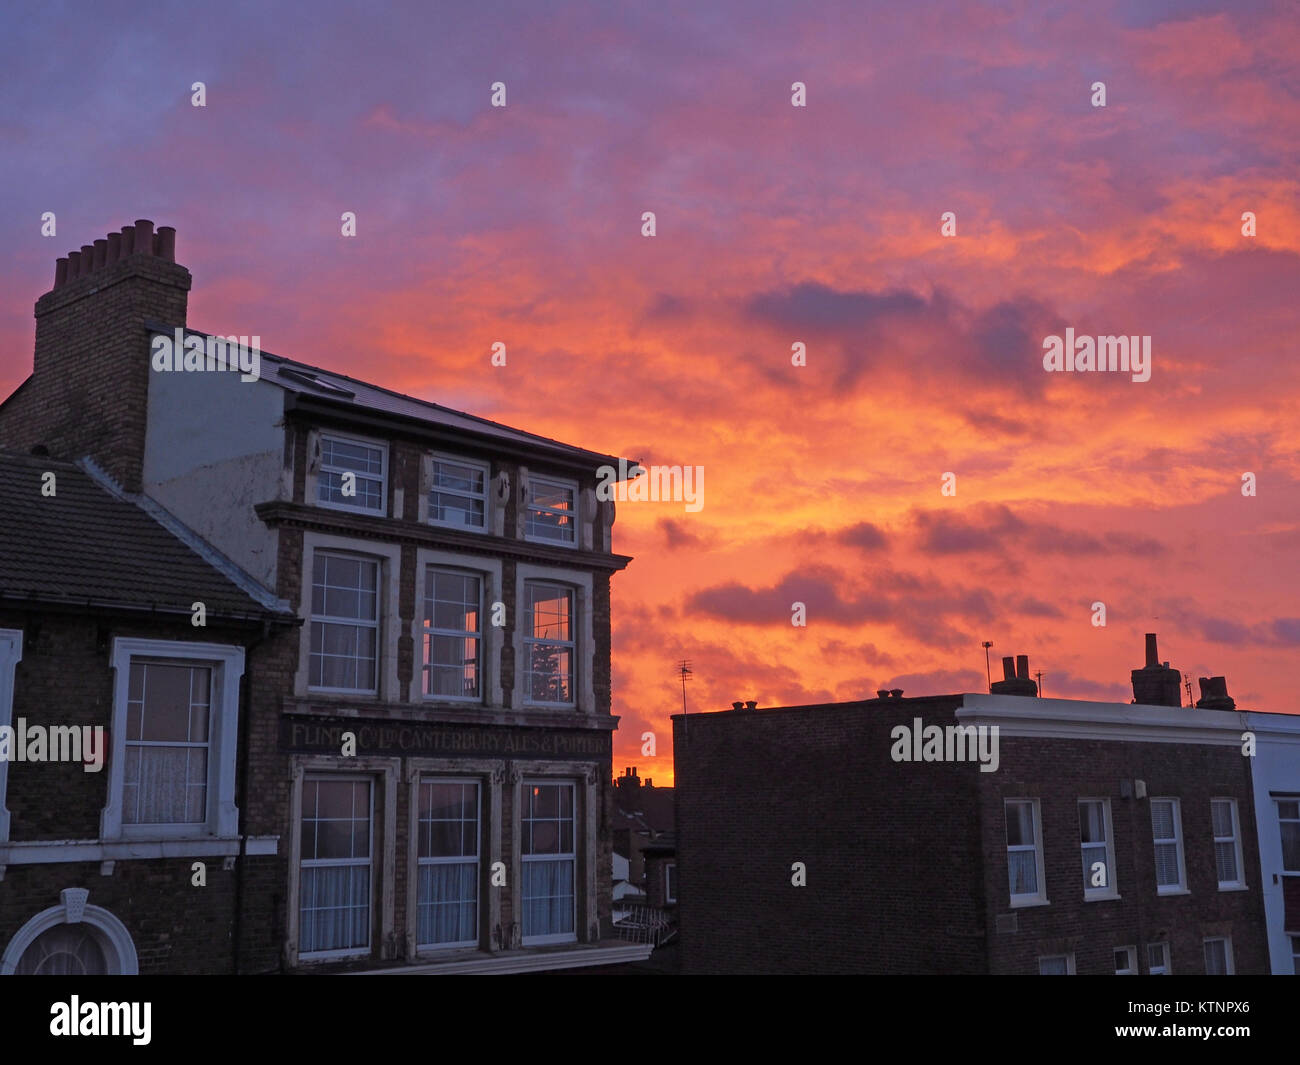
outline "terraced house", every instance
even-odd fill
[[[221,348],[218,338],[186,327],[189,272],[174,261],[174,232],[143,220],[58,262],[55,288],[38,302],[34,373],[0,408],[0,442],[69,457],[92,456],[115,481],[166,508],[292,610],[301,624],[265,634],[259,678],[248,698],[248,831],[277,839],[278,887],[244,923],[243,967],[249,971],[541,971],[635,960],[649,948],[609,940],[611,735],[618,721],[610,712],[610,578],[631,560],[612,551],[613,504],[596,500],[598,470],[625,461],[520,431],[263,351],[256,374],[155,368],[150,355],[171,343]]]

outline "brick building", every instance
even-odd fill
[[[302,626],[268,634],[248,708],[249,832],[278,839],[275,899],[266,911],[242,915],[258,953],[245,952],[247,971],[539,971],[631,961],[647,951],[609,939],[611,736],[618,720],[610,712],[610,578],[631,560],[612,551],[613,504],[596,500],[598,470],[626,463],[261,351],[254,336],[239,344],[186,328],[189,271],[174,261],[174,231],[142,220],[58,262],[54,289],[38,300],[34,373],[0,408],[0,442],[24,449],[40,443],[61,456],[91,455],[118,483],[167,508],[290,606]]]
[[[1174,680],[1172,703],[1120,704],[1038,698],[1024,658],[990,693],[908,698],[887,691],[860,702],[690,715],[689,734],[674,720],[682,972],[1045,973],[1260,973],[1270,971],[1251,758],[1243,756],[1244,716],[1225,706],[1180,707]],[[1134,671],[1135,695],[1169,698],[1151,637],[1147,667]]]
[[[290,611],[154,504],[124,494],[93,465],[0,451],[0,494],[6,502],[0,544],[0,973],[229,973],[250,961],[241,910],[266,914],[277,891],[276,839],[248,835],[244,815],[249,805],[248,776],[239,773],[240,717],[262,662],[259,649],[268,633],[297,624]]]

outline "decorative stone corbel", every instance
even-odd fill
[[[498,536],[505,536],[506,507],[510,497],[510,480],[509,473],[501,468],[494,479],[493,533]]]
[[[583,550],[589,551],[593,550],[593,526],[598,520],[597,502],[594,488],[586,487],[580,492],[580,512],[578,516],[581,533],[581,546]]]

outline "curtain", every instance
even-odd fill
[[[524,937],[570,934],[574,932],[574,893],[575,863],[573,859],[558,860],[524,861],[523,866],[522,900],[523,908],[523,933]]]
[[[25,950],[15,969],[15,975],[103,975],[109,973],[103,949],[85,926],[62,924],[41,933]]]
[[[477,862],[471,861],[463,863],[433,863],[422,865],[419,872],[418,942],[422,945],[477,941]]]
[[[135,746],[128,742],[126,771],[124,775],[123,822],[131,824],[199,823],[205,820],[207,768],[207,747],[191,747]]]
[[[304,866],[301,871],[301,924],[299,936],[299,950],[303,953],[366,947],[369,943],[369,903],[370,867],[368,863],[357,865],[334,865]]]

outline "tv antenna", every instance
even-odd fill
[[[686,683],[693,675],[689,660],[680,660],[676,673],[680,679],[682,690],[682,700],[684,721],[683,722],[683,733],[685,736],[686,730],[686,725],[685,716],[687,712]]]
[[[993,645],[991,641],[982,641],[981,646],[985,649],[986,663],[986,678],[988,682],[988,690],[991,694],[991,675],[989,661],[989,650]]]
[[[1042,697],[1042,679],[1043,674],[1041,669],[1034,674],[1037,679],[1038,685],[1038,697]]]

